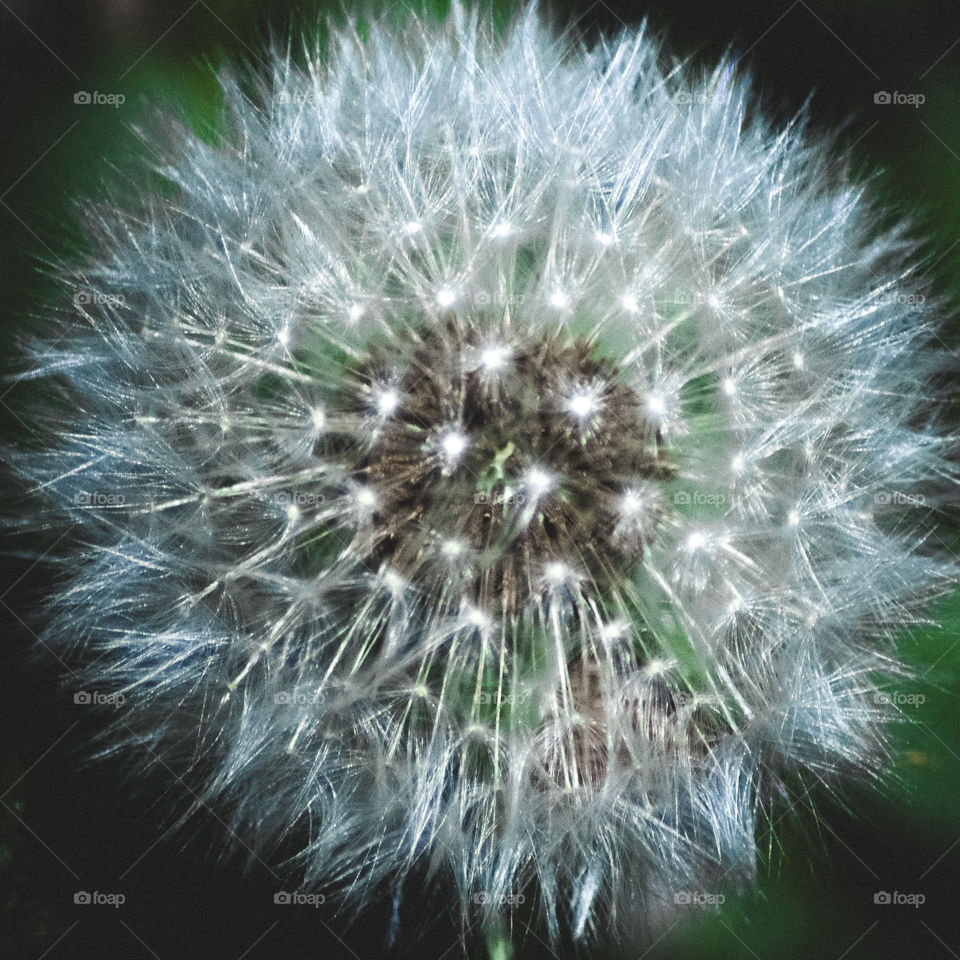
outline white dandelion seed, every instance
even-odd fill
[[[304,70],[279,53],[254,89],[226,77],[222,143],[170,126],[159,171],[173,186],[139,210],[103,209],[89,222],[95,254],[81,267],[86,287],[123,294],[84,306],[84,322],[54,321],[31,360],[66,402],[37,415],[49,443],[24,468],[49,505],[44,522],[80,531],[44,642],[64,652],[77,640],[95,686],[125,694],[121,743],[149,742],[250,847],[266,856],[279,837],[300,836],[304,883],[346,890],[355,900],[427,861],[463,907],[493,917],[511,895],[536,885],[550,934],[590,937],[722,875],[732,884],[754,877],[754,828],[789,778],[876,770],[885,750],[873,679],[891,668],[893,638],[917,604],[948,586],[955,571],[932,537],[938,489],[953,483],[948,438],[933,425],[933,300],[877,295],[918,285],[907,237],[878,231],[862,186],[844,183],[798,122],[784,133],[768,130],[727,64],[705,80],[660,69],[658,48],[640,31],[590,50],[557,39],[528,11],[505,36],[456,7],[447,24],[338,30]],[[519,708],[497,691],[536,690]]]

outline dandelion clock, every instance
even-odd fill
[[[44,500],[43,524],[64,534],[63,579],[49,606],[43,639],[95,689],[124,699],[109,734],[112,751],[140,756],[145,743],[242,842],[291,872],[293,887],[359,906],[417,873],[465,924],[498,924],[522,903],[555,941],[643,935],[704,898],[751,882],[771,805],[810,785],[878,775],[890,753],[880,686],[899,671],[894,639],[956,577],[952,559],[934,535],[938,503],[954,484],[950,435],[938,423],[937,305],[931,297],[908,297],[920,284],[909,235],[889,226],[836,156],[797,122],[772,130],[730,62],[705,75],[671,62],[641,28],[587,47],[523,12],[507,31],[456,5],[445,21],[335,28],[302,56],[267,52],[257,66],[221,77],[224,105],[217,137],[200,137],[169,117],[148,128],[146,157],[164,187],[131,203],[116,192],[85,220],[90,252],[63,267],[65,308],[32,340],[27,367],[52,399],[31,415],[45,442],[24,461],[23,475]]]

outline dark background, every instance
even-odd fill
[[[31,960],[102,956],[236,960],[266,958],[415,957],[430,960],[463,956],[464,949],[438,895],[407,894],[400,905],[397,944],[387,947],[393,904],[388,892],[353,925],[330,904],[318,909],[273,905],[282,875],[229,838],[213,812],[201,812],[183,828],[170,830],[173,814],[189,802],[175,778],[146,753],[130,762],[87,763],[91,738],[109,707],[76,704],[54,656],[37,647],[32,633],[51,577],[28,553],[35,545],[8,537],[10,556],[0,572],[4,665],[0,673],[0,957]],[[722,911],[697,913],[668,931],[654,947],[623,950],[624,958],[960,958],[960,712],[956,693],[960,659],[960,604],[955,597],[937,607],[941,627],[919,628],[903,639],[904,655],[920,676],[910,689],[926,698],[899,735],[894,774],[883,790],[853,786],[841,798],[819,792],[781,804],[774,833],[764,836],[759,889],[729,898]],[[17,333],[39,323],[53,293],[43,263],[76,243],[72,198],[90,196],[128,160],[134,145],[129,127],[148,105],[172,101],[197,118],[216,108],[216,88],[210,68],[225,58],[254,59],[270,26],[282,34],[289,22],[310,22],[321,6],[259,0],[73,0],[57,3],[0,1],[0,352],[11,365]],[[939,291],[956,296],[960,282],[960,18],[955,2],[910,3],[885,0],[792,0],[558,3],[541,6],[592,37],[647,18],[678,54],[711,63],[729,49],[751,73],[765,112],[780,122],[788,120],[812,93],[811,116],[816,130],[837,131],[858,178],[875,175],[874,188],[892,207],[915,218]],[[0,385],[0,420],[13,439],[29,437],[29,390],[5,380]],[[123,92],[124,107],[76,105],[75,91]],[[124,893],[123,907],[74,905],[79,890]],[[875,905],[878,890],[924,894],[922,907]],[[517,957],[550,958],[536,928],[518,940]],[[878,90],[924,94],[921,107],[874,103]],[[474,934],[466,942],[468,956],[506,958],[500,946]],[[17,494],[7,492],[9,513],[17,513]],[[951,349],[956,324],[944,335]]]

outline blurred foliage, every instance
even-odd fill
[[[140,808],[123,802],[131,793],[113,765],[81,766],[98,718],[80,715],[57,680],[59,666],[49,655],[31,653],[30,606],[41,602],[50,577],[17,542],[0,585],[10,658],[0,680],[0,949],[9,958],[106,954],[205,957],[438,957],[462,953],[441,906],[407,892],[396,906],[391,890],[354,925],[327,909],[310,916],[279,917],[271,902],[277,879],[248,851],[227,850],[216,816],[202,812],[175,840],[164,837],[160,808],[179,787],[157,763],[137,778]],[[275,0],[87,0],[42,4],[11,0],[0,5],[0,109],[4,117],[0,180],[0,308],[4,315],[0,343],[5,368],[14,363],[16,334],[36,323],[56,296],[46,269],[59,255],[84,248],[72,204],[92,202],[106,181],[131,175],[139,148],[133,128],[154,107],[172,103],[201,134],[213,137],[220,104],[215,72],[226,62],[257,62],[269,37],[322,30],[323,17],[356,14],[357,8]],[[898,727],[894,774],[879,791],[868,783],[784,800],[767,847],[757,890],[730,896],[721,910],[695,912],[662,934],[647,958],[958,957],[960,930],[953,889],[960,880],[960,598],[953,597],[934,611],[940,625],[919,627],[903,640],[904,655],[916,673],[898,689],[926,699],[902,708],[911,721]],[[960,33],[952,1],[932,0],[921,7],[896,0],[677,0],[574,2],[542,2],[544,13],[593,39],[645,18],[677,53],[708,65],[729,50],[753,76],[763,109],[779,123],[788,120],[809,97],[813,130],[838,134],[856,176],[866,178],[895,215],[911,216],[938,290],[956,299],[960,291]],[[93,916],[71,902],[76,889],[118,889],[129,890],[127,905],[117,917]],[[29,435],[28,390],[0,384],[0,417],[8,434]],[[473,934],[470,955],[508,957],[504,937]],[[123,107],[76,105],[73,95],[81,90],[123,93]],[[923,907],[874,905],[880,890],[925,893]],[[922,107],[876,104],[873,95],[882,90],[925,94]],[[532,933],[515,933],[521,957],[556,956]],[[491,5],[501,26],[512,17],[514,5],[498,0]],[[402,18],[405,4],[383,3],[380,15]],[[442,13],[446,0],[421,0],[417,8]],[[945,335],[954,350],[958,333],[955,310]],[[399,923],[400,935],[388,952],[389,931]],[[957,526],[942,532],[955,542]]]

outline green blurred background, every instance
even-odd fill
[[[200,813],[183,830],[167,832],[171,811],[183,808],[182,789],[164,768],[147,763],[128,781],[121,762],[84,763],[99,717],[73,703],[53,657],[36,650],[31,629],[50,583],[50,572],[29,557],[30,546],[11,538],[0,585],[0,614],[8,656],[0,677],[0,954],[13,959],[108,956],[234,960],[263,958],[491,956],[501,949],[474,932],[463,947],[438,895],[406,894],[396,915],[389,890],[355,923],[330,908],[293,910],[272,904],[278,881],[256,858],[227,840],[214,814]],[[79,0],[45,3],[0,0],[0,352],[6,370],[14,366],[17,334],[43,322],[44,305],[57,295],[45,274],[47,260],[83,244],[74,227],[74,200],[97,195],[102,182],[128,170],[136,149],[131,127],[152,107],[172,102],[197,124],[215,115],[218,101],[213,69],[227,59],[256,61],[266,36],[317,22],[323,5],[259,0]],[[917,721],[898,730],[897,767],[883,790],[852,785],[839,797],[819,791],[783,800],[773,833],[764,831],[760,885],[714,912],[697,911],[650,947],[597,950],[594,955],[661,958],[960,958],[960,712],[956,693],[960,652],[960,602],[954,597],[937,606],[941,627],[919,627],[903,639],[904,657],[917,668],[918,679],[898,689],[925,699],[904,709]],[[751,73],[764,110],[779,123],[788,120],[809,97],[814,130],[837,132],[857,178],[869,177],[894,214],[912,217],[937,290],[955,298],[960,292],[960,23],[955,3],[876,0],[689,0],[579,4],[542,2],[544,13],[592,38],[647,19],[674,51],[711,65],[727,50]],[[0,383],[0,420],[8,437],[29,437],[28,388]],[[574,956],[573,949],[549,950],[537,929],[515,938],[517,957]],[[127,902],[117,910],[73,904],[76,890],[123,891]],[[922,907],[874,904],[877,891],[924,894]],[[121,93],[121,107],[74,103],[77,91]],[[874,102],[879,90],[925,96],[920,107]],[[957,542],[957,524],[947,517],[940,534],[951,545]],[[945,332],[945,350],[957,348],[956,322]],[[514,8],[499,2],[495,15],[508,21]]]

